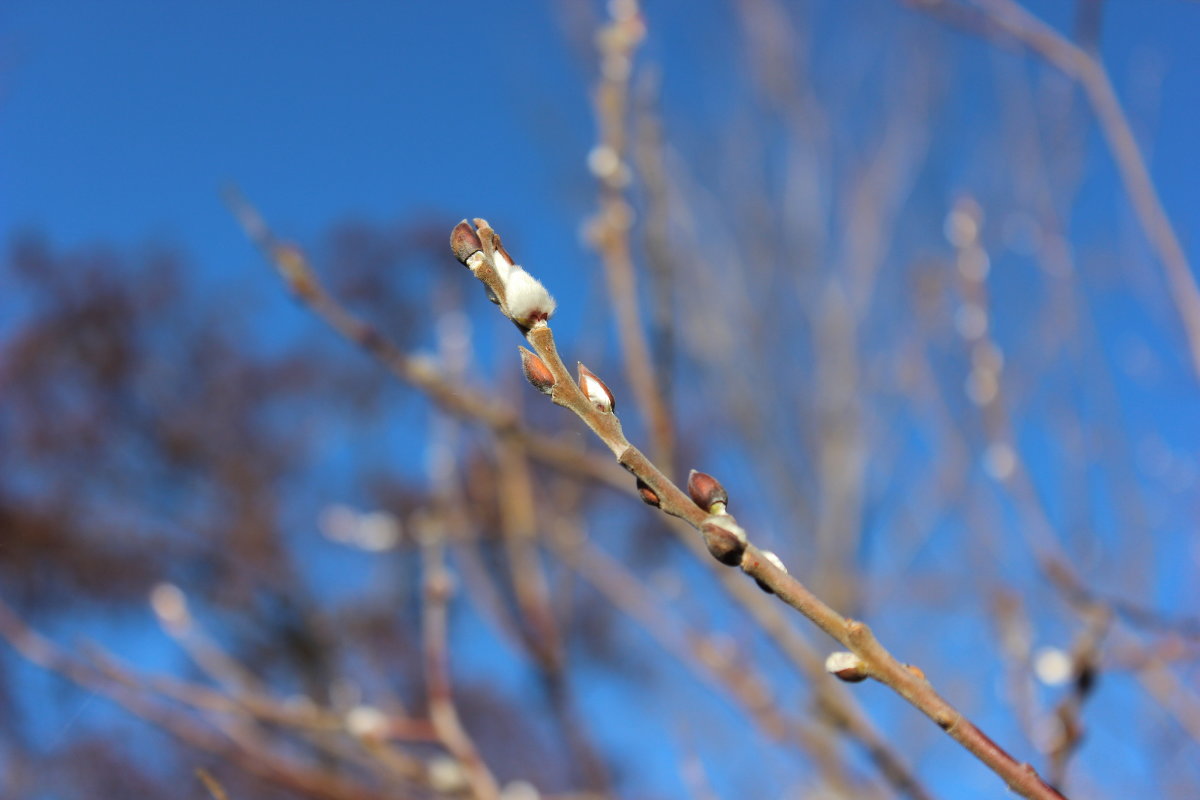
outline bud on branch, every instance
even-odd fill
[[[688,492],[692,500],[701,508],[711,514],[724,514],[728,499],[726,491],[720,483],[710,475],[692,469],[689,475],[687,485]]]
[[[869,677],[866,665],[856,654],[846,651],[837,651],[830,654],[825,661],[825,670],[845,682],[860,682]]]
[[[539,356],[523,347],[519,347],[524,375],[530,384],[536,389],[546,395],[550,395],[556,383],[555,377]]]
[[[578,382],[580,389],[599,411],[608,413],[615,411],[615,399],[612,393],[600,379],[580,362],[578,366]]]

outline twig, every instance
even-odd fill
[[[462,724],[454,700],[448,663],[447,634],[448,603],[452,592],[452,579],[444,564],[444,551],[437,530],[423,533],[422,552],[424,571],[424,602],[422,608],[422,636],[429,717],[442,743],[459,764],[476,800],[499,800],[499,787]]]
[[[1165,271],[1171,297],[1181,318],[1195,371],[1200,375],[1200,290],[1174,228],[1165,210],[1127,116],[1117,96],[1108,73],[1101,61],[1093,53],[1071,41],[1013,0],[970,0],[986,20],[985,31],[997,30],[1011,37],[1081,86],[1095,114],[1139,223]],[[932,13],[962,13],[963,6],[943,0],[907,0],[907,4]]]
[[[385,366],[400,380],[419,389],[444,410],[459,417],[476,421],[498,434],[513,437],[532,458],[560,470],[625,491],[627,483],[620,471],[580,452],[569,444],[524,428],[517,413],[495,397],[474,392],[443,375],[432,360],[407,354],[369,323],[346,309],[322,284],[302,251],[276,236],[252,205],[233,187],[225,192],[226,201],[246,234],[275,267],[295,297],[343,337],[357,345]]]
[[[646,420],[655,460],[669,470],[674,458],[674,424],[655,377],[649,344],[642,323],[629,235],[635,214],[624,194],[632,178],[626,125],[632,64],[637,47],[645,36],[645,24],[636,0],[610,3],[614,19],[600,30],[597,38],[601,59],[601,80],[596,90],[594,103],[600,131],[599,142],[589,155],[589,164],[600,185],[599,210],[589,229],[590,237],[603,262],[627,376],[635,399]]]
[[[93,668],[68,654],[52,642],[29,628],[12,609],[0,600],[0,639],[6,640],[22,657],[44,669],[60,674],[83,689],[108,698],[136,716],[165,731],[187,745],[229,760],[244,771],[305,795],[330,800],[383,800],[384,795],[355,780],[304,764],[291,757],[261,745],[254,738],[233,739],[229,730],[217,732],[173,708],[154,702],[143,692],[130,691],[114,684]]]
[[[246,233],[275,267],[293,294],[343,337],[361,347],[403,381],[428,394],[433,401],[449,412],[484,424],[501,437],[510,437],[531,457],[568,475],[600,482],[625,493],[636,495],[624,471],[550,438],[521,428],[515,412],[507,411],[495,398],[478,395],[450,382],[423,360],[407,355],[366,322],[352,315],[320,284],[302,252],[276,237],[259,215],[234,188],[225,197]],[[716,572],[723,589],[740,604],[788,659],[814,681],[818,707],[838,729],[860,744],[871,761],[897,790],[914,800],[928,800],[929,796],[904,762],[865,717],[855,699],[840,686],[826,681],[821,659],[767,598],[725,571]],[[705,549],[686,526],[670,526],[693,555],[710,565]],[[470,581],[471,591],[480,591],[486,582]],[[499,619],[502,631],[516,631]]]
[[[229,796],[222,786],[206,769],[200,768],[196,768],[195,773],[197,777],[214,800],[229,800]]]
[[[871,677],[897,692],[1000,776],[1017,793],[1034,800],[1064,797],[1040,777],[1031,765],[1018,762],[936,692],[923,674],[892,657],[864,622],[847,619],[819,599],[799,581],[789,575],[776,556],[749,543],[743,530],[726,511],[723,488],[719,500],[711,487],[691,486],[693,498],[678,488],[646,456],[626,439],[614,411],[614,398],[603,382],[580,365],[580,384],[575,383],[558,352],[548,320],[554,305],[549,302],[535,312],[516,316],[503,301],[500,309],[520,328],[538,355],[540,367],[526,362],[526,376],[557,404],[575,413],[613,453],[619,463],[637,478],[644,498],[665,513],[683,519],[702,534],[711,553],[723,563],[734,565],[799,612],[858,657],[863,677]],[[455,253],[493,296],[504,297],[505,285],[493,263],[500,251],[499,239],[485,220],[476,219],[474,232],[461,222],[451,235]],[[707,509],[700,508],[700,495],[708,495]]]

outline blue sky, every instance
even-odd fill
[[[23,229],[40,230],[61,249],[101,242],[135,250],[150,241],[182,246],[196,265],[198,286],[233,287],[261,265],[218,197],[223,182],[236,182],[282,234],[311,245],[336,221],[354,218],[378,222],[442,215],[447,229],[462,216],[485,215],[502,230],[565,305],[580,301],[596,284],[596,261],[580,243],[580,222],[595,204],[584,158],[595,137],[587,88],[595,67],[568,34],[568,3],[346,2],[41,2],[10,0],[0,8],[0,238]],[[1142,139],[1165,205],[1194,267],[1200,260],[1200,155],[1200,3],[1177,0],[1108,0],[1102,53]],[[742,64],[729,32],[733,16],[723,3],[646,2],[650,33],[645,55],[660,66],[667,131],[686,153],[726,153],[706,140],[738,106]],[[1132,419],[1151,419],[1183,450],[1200,441],[1196,383],[1180,350],[1156,393],[1145,395],[1123,385]],[[1111,165],[1093,134],[1083,195],[1069,226],[1084,240],[1133,224]],[[824,29],[844,33],[860,25],[872,42],[894,37],[916,47],[929,36],[930,21],[887,2],[817,3]],[[1110,298],[1104,309],[1168,352],[1182,342],[1174,319],[1144,320]],[[991,94],[982,90],[943,113],[948,123],[976,132],[989,126]],[[843,36],[813,42],[819,68],[852,70],[872,53],[851,51],[839,65]],[[989,52],[975,37],[959,36],[942,45],[950,56],[969,51],[981,82],[989,80]],[[930,168],[943,171],[937,188],[971,183],[971,163],[959,152]],[[1043,0],[1028,4],[1058,27],[1069,30],[1072,3]],[[1158,280],[1156,261],[1140,257],[1133,282]],[[659,779],[667,792],[674,791],[669,766]],[[603,706],[612,687],[599,685],[596,703]],[[569,331],[583,316],[571,313],[561,323]],[[1188,574],[1179,565],[1171,582],[1172,588]]]

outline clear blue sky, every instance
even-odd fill
[[[594,135],[587,86],[591,53],[575,49],[564,33],[565,3],[403,2],[111,2],[7,0],[0,9],[0,239],[20,229],[41,230],[59,248],[102,242],[133,249],[150,240],[181,245],[211,282],[233,281],[260,264],[218,197],[222,183],[235,180],[283,234],[312,243],[335,221],[356,217],[379,222],[440,213],[449,227],[462,216],[485,215],[523,245],[523,261],[548,265],[540,273],[560,297],[580,296],[589,284],[571,263],[595,265],[579,242],[579,223],[595,202],[584,161]],[[1193,264],[1200,260],[1200,3],[1177,0],[1107,0],[1102,54],[1140,129],[1162,197]],[[694,145],[733,103],[737,48],[726,39],[732,18],[725,5],[681,0],[646,1],[650,56],[661,65],[668,133]],[[817,4],[836,29],[860,25],[912,35],[929,22],[881,0]],[[1100,150],[1088,163],[1098,165],[1073,226],[1084,232],[1110,226],[1121,195]],[[1186,441],[1200,437],[1194,411],[1167,398],[1155,410],[1172,409]],[[1069,28],[1073,3],[1043,0],[1029,4],[1059,27]],[[986,50],[965,36],[953,46]],[[1180,384],[1194,398],[1193,379]]]

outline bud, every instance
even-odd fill
[[[608,413],[615,411],[615,398],[606,385],[580,362],[578,366],[578,382],[581,390],[599,411]]]
[[[702,524],[700,530],[709,553],[719,562],[728,566],[736,566],[740,564],[747,542],[745,531],[730,520],[724,519],[709,519]]]
[[[352,735],[359,738],[382,739],[386,737],[390,729],[390,725],[387,715],[379,709],[372,706],[359,704],[350,709],[345,715],[344,722],[347,731]]]
[[[519,266],[515,266],[505,275],[501,275],[505,293],[505,301],[509,316],[516,323],[526,329],[532,327],[536,322],[548,320],[556,308],[556,301],[539,281]],[[496,263],[501,263],[498,257]]]
[[[926,681],[927,677],[922,669],[912,664],[904,664],[904,668],[921,681]]]
[[[450,243],[452,251],[457,259],[466,266],[471,255],[482,250],[482,242],[465,218],[453,228],[450,238]]]
[[[643,502],[654,507],[660,507],[660,498],[654,490],[639,477],[636,484],[638,492]]]
[[[502,245],[498,236],[495,236],[495,251],[493,260],[498,270],[502,275],[506,275],[516,264],[510,253]]]
[[[761,555],[764,559],[786,574],[789,572],[781,560],[774,552],[767,550],[762,550]],[[762,581],[756,578],[756,582],[762,590],[770,594],[774,594],[774,591]]]
[[[170,629],[179,630],[187,627],[190,622],[190,617],[186,595],[174,584],[164,582],[155,585],[150,592],[149,600],[152,609],[162,625]]]
[[[536,389],[546,395],[550,395],[556,383],[555,377],[539,356],[523,347],[519,347],[524,375],[530,384]]]
[[[848,651],[837,651],[830,654],[825,661],[825,670],[845,682],[854,683],[864,681],[868,676],[866,666],[858,656]]]
[[[688,492],[692,500],[701,508],[711,514],[724,514],[728,499],[726,491],[722,485],[714,478],[708,474],[693,470],[689,474],[687,485]]]

